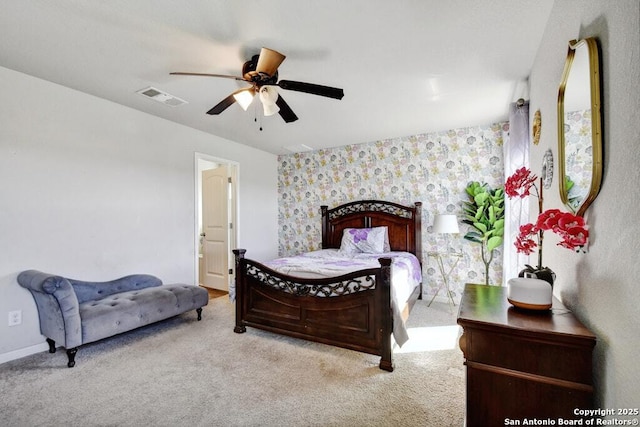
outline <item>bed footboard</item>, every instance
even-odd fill
[[[391,305],[391,258],[380,258],[381,267],[362,270],[334,278],[322,279],[306,279],[281,274],[255,261],[246,259],[244,249],[234,249],[236,269],[236,324],[234,329],[235,333],[244,333],[248,326],[286,335],[381,356],[379,367],[387,371],[393,371],[391,344],[393,321]]]

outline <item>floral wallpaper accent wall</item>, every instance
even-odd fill
[[[503,145],[508,135],[508,122],[390,139],[329,149],[279,156],[279,183],[279,255],[284,256],[321,249],[321,222],[320,205],[327,205],[331,208],[353,200],[378,199],[409,205],[419,201],[423,202],[423,257],[424,291],[426,295],[433,294],[442,281],[434,259],[428,256],[428,252],[446,250],[447,246],[464,254],[451,275],[452,290],[458,298],[466,282],[483,283],[484,275],[479,246],[463,239],[468,227],[460,222],[460,234],[448,237],[431,233],[431,225],[435,213],[456,213],[461,220],[461,201],[466,198],[465,188],[470,181],[485,182],[493,187],[502,186],[504,181]],[[491,283],[502,284],[502,252],[500,248],[491,266]]]

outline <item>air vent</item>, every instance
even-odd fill
[[[308,146],[304,144],[300,144],[298,145],[287,146],[283,147],[283,148],[293,153],[297,153],[304,152],[313,151],[313,148]]]
[[[137,93],[161,103],[170,106],[175,107],[187,103],[186,101],[162,91],[152,87],[148,87],[148,88],[137,91]]]

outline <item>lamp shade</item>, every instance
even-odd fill
[[[260,88],[259,96],[263,106],[264,115],[269,116],[273,115],[279,112],[279,108],[276,104],[278,97],[277,91],[275,87],[270,85],[265,85]]]
[[[452,234],[459,233],[458,221],[456,215],[452,214],[436,214],[434,218],[433,227],[433,233]]]
[[[279,112],[279,110],[280,110],[278,106],[274,104],[263,104],[263,112],[265,117],[271,116]]]
[[[245,112],[253,100],[253,87],[248,89],[243,89],[234,93],[233,96],[238,103]]]

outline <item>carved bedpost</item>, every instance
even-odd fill
[[[415,243],[416,255],[419,260],[422,266],[422,235],[421,230],[422,230],[421,226],[422,212],[422,202],[415,202],[415,217],[414,221],[415,227]]]
[[[376,283],[376,293],[378,300],[376,305],[381,307],[381,320],[380,331],[382,342],[382,353],[379,368],[391,372],[394,370],[392,355],[392,348],[391,341],[393,329],[393,315],[391,305],[391,268],[392,258],[380,258],[381,270],[379,279]]]
[[[244,268],[245,268],[243,261],[246,250],[244,249],[236,249],[232,250],[235,256],[235,289],[236,311],[236,325],[233,332],[242,333],[246,332],[246,328],[242,322],[243,299],[244,288],[243,279],[245,276]]]
[[[321,220],[322,232],[321,237],[322,235],[321,249],[327,249],[329,242],[327,241],[328,235],[329,220],[328,215],[328,205],[321,205],[321,215],[322,219]]]
[[[414,231],[415,239],[415,253],[419,261],[421,268],[423,264],[422,239],[422,229],[421,225],[422,213],[422,202],[415,202],[415,216],[414,220],[415,232]],[[420,286],[420,291],[418,299],[422,299],[423,293],[423,282],[421,282],[419,286]]]

